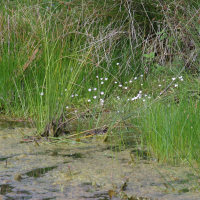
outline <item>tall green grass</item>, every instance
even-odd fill
[[[143,139],[146,143],[148,149],[157,160],[161,162],[174,163],[174,164],[191,162],[195,159],[199,164],[199,143],[200,137],[199,132],[200,126],[198,121],[199,117],[199,101],[193,101],[189,96],[188,99],[180,99],[178,103],[172,99],[166,105],[161,101],[159,101],[154,105],[144,110],[141,120]]]
[[[0,5],[1,24],[0,29],[1,34],[0,63],[0,104],[1,114],[22,117],[32,121],[40,134],[48,127],[50,131],[53,121],[58,122],[63,115],[63,122],[76,118],[76,130],[81,131],[88,128],[101,127],[105,122],[112,130],[115,138],[122,138],[129,133],[129,137],[135,131],[142,133],[142,139],[151,153],[159,160],[169,162],[177,162],[185,159],[189,161],[194,159],[199,162],[197,147],[199,125],[193,120],[198,118],[198,99],[192,99],[188,93],[182,95],[179,89],[188,91],[188,86],[184,85],[174,88],[170,79],[174,76],[180,76],[182,72],[195,74],[199,74],[199,31],[198,2],[194,1],[142,1],[138,0],[134,1],[106,1],[102,0],[96,1],[44,1],[39,0],[35,1],[3,1]],[[169,100],[170,104],[165,101],[165,94],[174,90],[178,95],[179,103],[174,102],[174,98]],[[86,113],[91,117],[87,123],[80,116]],[[196,90],[197,84],[191,81],[189,90]],[[141,90],[141,98],[135,98]],[[108,110],[110,114],[102,115]]]

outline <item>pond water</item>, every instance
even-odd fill
[[[199,189],[200,177],[187,166],[182,165],[178,166],[171,166],[159,164],[153,159],[147,160],[145,156],[135,156],[142,150],[132,147],[118,152],[112,144],[103,142],[101,137],[94,137],[78,143],[53,143],[42,141],[34,142],[34,140],[26,141],[22,140],[23,133],[32,135],[34,130],[25,127],[23,123],[19,125],[0,122],[2,126],[0,130],[0,200],[9,199],[25,199],[42,199],[46,200],[51,199],[66,199],[81,200],[85,199],[94,200],[142,199],[161,200],[196,200],[200,199]]]

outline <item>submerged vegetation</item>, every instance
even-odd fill
[[[0,4],[0,39],[1,43],[0,52],[0,114],[29,120],[33,127],[37,127],[37,134],[50,137],[57,137],[65,133],[65,138],[77,137],[77,141],[88,136],[88,132],[92,134],[105,133],[105,140],[113,140],[121,145],[130,145],[137,144],[147,149],[148,155],[161,162],[174,163],[189,163],[192,167],[195,160],[199,167],[200,161],[199,152],[200,148],[199,101],[199,44],[200,24],[199,5],[198,1],[179,0],[155,1],[143,1],[139,0],[131,1],[122,0],[108,1],[101,0],[97,1],[80,0],[72,1],[44,1],[39,0],[19,1],[8,1],[3,0]]]

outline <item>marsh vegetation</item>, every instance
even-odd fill
[[[107,1],[103,0],[94,1],[82,0],[69,1],[31,0],[12,1],[2,0],[0,6],[0,107],[1,115],[28,121],[32,127],[36,128],[35,137],[47,137],[51,142],[60,143],[73,143],[80,142],[86,138],[101,134],[104,141],[114,143],[120,149],[127,147],[136,147],[146,154],[149,159],[154,159],[160,163],[189,165],[195,173],[199,173],[200,156],[199,89],[199,45],[200,25],[199,2],[186,0],[146,1],[136,0],[132,1],[122,0]]]

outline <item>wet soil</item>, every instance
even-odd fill
[[[132,199],[183,200],[196,200],[200,199],[199,189],[200,177],[193,169],[186,165],[173,166],[160,164],[154,159],[146,159],[145,153],[139,154],[140,150],[136,147],[125,149],[118,151],[115,145],[103,142],[103,140],[100,136],[87,139],[78,143],[74,141],[67,143],[52,143],[41,141],[37,143],[33,141],[25,142],[22,139],[22,133],[32,135],[34,130],[29,128],[20,127],[18,128],[8,126],[0,129],[0,200],[9,199],[30,199],[34,200],[45,199],[56,199],[81,200],[85,199],[96,200],[105,200],[110,199],[114,200],[123,199]]]

